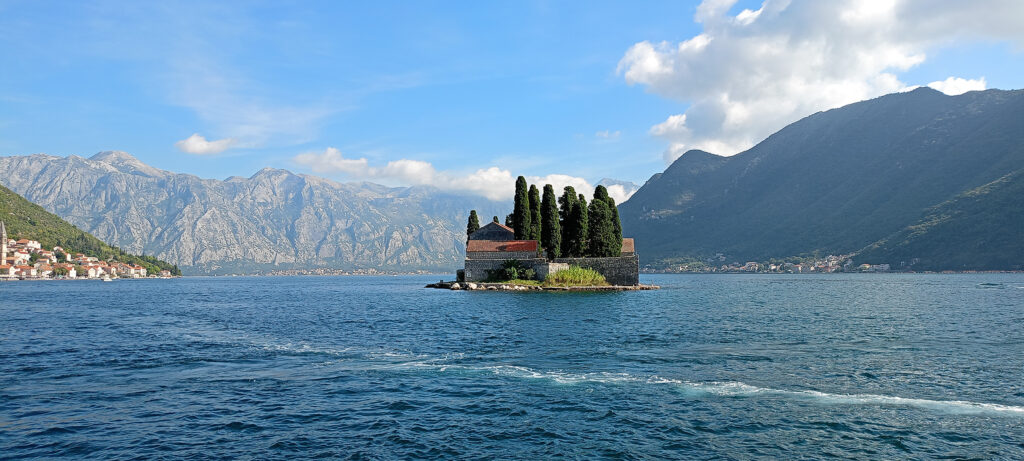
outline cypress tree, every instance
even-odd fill
[[[569,216],[566,222],[566,227],[563,231],[562,254],[567,257],[587,257],[588,220],[588,207],[584,196],[581,193],[571,204]]]
[[[609,197],[607,201],[611,212],[611,222],[613,227],[614,235],[618,242],[618,246],[621,251],[622,232],[622,228],[617,207],[613,198]]]
[[[576,232],[574,227],[572,218],[573,208],[577,200],[577,196],[575,190],[572,186],[566,186],[563,191],[563,195],[557,200],[560,206],[559,213],[560,217],[561,237],[560,241],[559,254],[564,257],[571,257],[572,246],[571,242]]]
[[[609,238],[610,246],[606,251],[611,256],[618,256],[621,252],[622,229],[616,204],[613,198],[610,197],[605,186],[600,185],[595,188],[594,199],[604,201],[608,206],[610,213],[608,224],[612,231],[613,238]]]
[[[529,189],[528,195],[530,207],[530,229],[528,239],[531,240],[535,240],[539,242],[541,239],[542,216],[541,218],[541,200],[539,191],[536,185],[531,185]]]
[[[587,256],[587,244],[589,233],[588,205],[584,195],[580,193],[575,207],[574,220],[577,234],[574,240],[574,255],[578,257],[583,257]]]
[[[541,206],[541,221],[542,225],[541,234],[541,244],[545,249],[549,260],[560,257],[561,237],[561,227],[559,221],[559,212],[557,204],[557,200],[551,185],[548,184],[544,186],[543,196]]]
[[[470,235],[475,232],[480,228],[479,220],[477,214],[475,210],[471,210],[468,220],[467,229],[467,240]]]
[[[528,185],[526,180],[523,176],[519,176],[516,182],[515,189],[514,206],[512,222],[512,227],[514,231],[516,240],[525,240],[529,238],[531,225],[530,220],[530,206],[528,192]]]
[[[514,221],[513,214],[507,214],[505,218],[505,226],[510,227],[510,228],[514,227]]]
[[[593,257],[601,257],[610,256],[611,249],[609,245],[614,238],[613,231],[611,224],[611,214],[606,202],[595,196],[594,200],[590,203],[588,217],[588,236],[587,255]]]

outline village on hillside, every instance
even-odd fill
[[[38,241],[26,239],[8,239],[5,224],[0,220],[0,280],[57,279],[102,279],[123,278],[170,277],[171,273],[165,270],[158,274],[147,274],[147,268],[138,265],[115,261],[103,261],[96,257],[79,253],[73,254],[57,245],[47,251]]]

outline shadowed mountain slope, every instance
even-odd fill
[[[929,88],[894,94],[811,115],[780,130],[746,152],[724,158],[700,151],[689,151],[678,159],[663,173],[653,176],[620,210],[626,235],[634,236],[643,262],[656,265],[677,258],[707,257],[721,252],[734,261],[759,260],[820,252],[840,254],[854,252],[919,222],[933,207],[1024,167],[1024,91],[989,90],[950,97]]]

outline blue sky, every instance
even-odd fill
[[[1024,88],[1020,6],[995,0],[984,13],[964,12],[957,2],[894,2],[878,11],[796,1],[790,2],[642,2],[224,2],[0,2],[0,155],[48,154],[87,156],[102,150],[125,150],[152,166],[214,178],[248,176],[266,165],[346,180],[366,180],[388,184],[429,184],[488,195],[508,175],[524,174],[540,180],[593,183],[605,176],[642,183],[689,147],[727,155],[737,153],[787,123],[815,111],[917,85],[949,80],[943,88]],[[760,43],[787,43],[775,50]]]

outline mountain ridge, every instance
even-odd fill
[[[820,252],[837,254],[855,252],[922,219],[927,209],[1024,166],[1024,90],[988,90],[949,97],[935,90],[922,88],[910,92],[893,94],[810,115],[776,132],[747,151],[727,158],[691,150],[679,158],[662,173],[654,176],[620,209],[625,232],[637,238],[637,249],[646,264],[676,258],[702,258],[721,253],[735,260],[761,260]]]
[[[464,238],[465,216],[471,208],[490,213],[505,208],[504,204],[443,192],[429,187],[395,188],[368,183],[342,183],[274,168],[263,168],[248,178],[233,176],[221,181],[152,168],[123,151],[103,151],[89,158],[75,156],[61,157],[44,154],[0,157],[0,168],[11,173],[3,180],[11,189],[103,239],[134,252],[145,252],[172,261],[189,274],[245,273],[314,268],[398,270],[452,270],[459,264]]]

